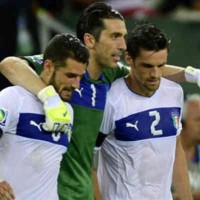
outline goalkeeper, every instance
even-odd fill
[[[16,198],[16,200],[29,199],[51,199],[58,200],[57,185],[57,178],[63,153],[65,153],[70,141],[72,129],[73,117],[73,111],[71,105],[67,103],[70,99],[74,89],[79,88],[80,80],[85,71],[86,66],[88,62],[89,54],[87,48],[75,37],[69,34],[57,34],[48,44],[44,53],[44,59],[42,63],[43,69],[40,75],[40,79],[46,87],[37,94],[37,97],[20,86],[12,86],[2,90],[0,93],[0,174],[0,199],[9,200]],[[1,64],[9,64],[9,58],[3,60]]]

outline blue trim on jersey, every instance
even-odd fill
[[[86,72],[81,80],[80,84],[80,88],[79,90],[75,90],[73,93],[70,103],[86,107],[95,109],[104,110],[105,106],[106,99],[107,93],[110,87],[110,84],[108,83],[97,83],[88,81],[87,76],[88,76]],[[103,77],[101,77],[101,80],[103,80]]]
[[[45,116],[40,114],[26,113],[20,113],[19,120],[17,126],[16,135],[18,135],[24,137],[29,138],[46,141],[52,143],[63,146],[68,147],[69,143],[68,136],[67,134],[60,133],[56,133],[52,134],[52,132],[45,131],[42,127],[42,123],[45,122]]]
[[[180,112],[180,108],[178,107],[170,107],[166,108],[157,108],[148,110],[134,114],[131,115],[116,121],[115,123],[116,127],[114,131],[114,134],[117,140],[126,141],[135,141],[148,139],[165,137],[174,136],[177,134],[177,130],[179,125]]]

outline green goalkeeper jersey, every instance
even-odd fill
[[[74,91],[70,102],[74,110],[74,118],[73,131],[71,141],[67,151],[63,156],[61,164],[60,172],[58,180],[58,191],[60,200],[94,200],[93,187],[92,171],[93,161],[93,151],[95,144],[97,136],[103,115],[104,105],[105,107],[106,96],[112,82],[116,79],[120,77],[125,76],[128,72],[127,67],[119,67],[115,69],[106,69],[103,73],[99,80],[91,80],[88,74],[86,70],[86,72],[81,80],[80,87],[79,89]],[[41,55],[39,56],[28,56],[24,57],[35,70],[39,73],[41,68],[42,59]]]

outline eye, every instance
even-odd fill
[[[121,34],[117,33],[113,33],[111,36],[112,39],[115,40],[121,36]]]
[[[154,67],[150,64],[144,64],[142,65],[146,68],[151,68]]]
[[[77,76],[77,75],[70,73],[66,73],[65,76],[69,78],[73,78]]]
[[[165,62],[164,64],[158,65],[159,69],[160,68],[165,66]]]

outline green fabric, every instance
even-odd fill
[[[103,114],[102,110],[89,109],[85,107],[74,105],[72,104],[74,111],[75,120],[74,121],[72,139],[69,146],[67,151],[64,155],[61,164],[59,179],[58,183],[59,199],[62,200],[67,200],[84,199],[90,200],[94,199],[93,190],[92,175],[91,175],[93,155],[93,151],[97,135],[102,118]]]

